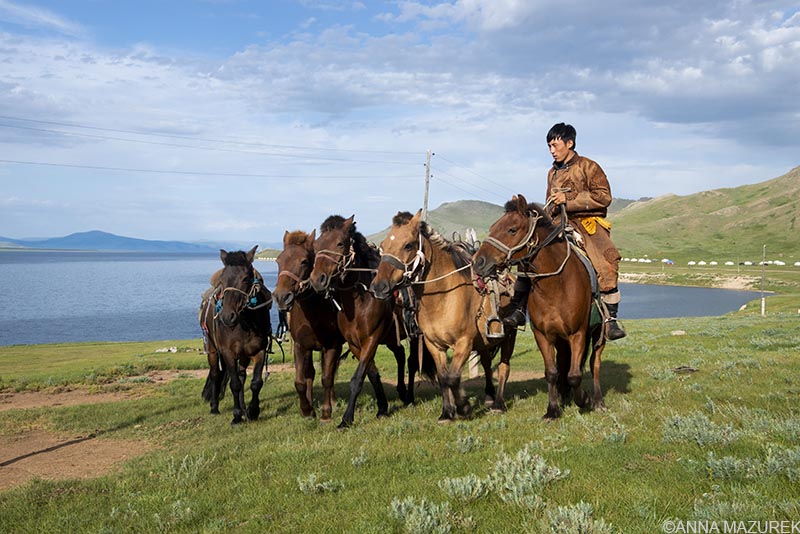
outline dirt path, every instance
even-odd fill
[[[0,491],[15,487],[35,478],[52,480],[81,479],[101,476],[123,462],[152,450],[153,445],[145,441],[128,441],[107,439],[102,435],[70,436],[58,435],[40,430],[33,430],[12,436],[0,436]],[[84,388],[76,388],[65,391],[45,392],[14,392],[0,393],[0,411],[21,410],[114,402],[140,398],[149,394],[155,386],[181,378],[204,378],[208,372],[203,369],[187,371],[154,371],[145,375],[149,380],[137,384],[135,376],[130,383],[134,384],[129,390],[93,393]],[[542,373],[516,372],[511,376],[514,381],[541,379]],[[293,364],[271,364],[270,373],[294,372]],[[484,378],[480,376],[469,381],[482,386]],[[394,382],[384,380],[386,388],[394,388]]]

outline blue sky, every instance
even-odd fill
[[[517,191],[541,201],[550,157],[543,138],[551,125],[564,120],[578,128],[577,151],[598,161],[609,176],[615,197],[633,198],[690,193],[763,181],[786,173],[800,163],[800,5],[786,1],[639,2],[631,0],[542,2],[537,0],[366,1],[302,0],[61,1],[39,2],[0,0],[0,235],[14,238],[59,236],[94,229],[147,239],[209,240],[266,243],[279,241],[285,230],[316,228],[329,214],[356,215],[359,229],[368,234],[386,227],[397,210],[413,211],[422,206],[425,151],[433,150],[430,208],[459,199],[477,199],[501,204]]]

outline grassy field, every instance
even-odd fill
[[[0,411],[0,441],[37,429],[68,438],[96,434],[98,440],[143,443],[147,452],[97,479],[59,481],[35,480],[0,494],[0,532],[221,532],[233,529],[248,532],[659,532],[666,519],[763,520],[800,518],[800,326],[796,301],[780,306],[770,301],[766,318],[755,313],[757,306],[724,317],[628,321],[629,338],[608,345],[602,373],[608,411],[582,413],[572,405],[558,422],[542,421],[547,400],[540,359],[529,331],[521,335],[512,365],[509,413],[496,416],[480,409],[473,419],[442,426],[436,422],[442,404],[433,387],[423,384],[417,406],[402,408],[392,387],[387,389],[394,409],[390,418],[378,420],[369,384],[360,399],[355,427],[345,432],[300,417],[291,372],[272,372],[267,382],[261,420],[231,429],[231,401],[226,395],[221,416],[212,416],[200,398],[202,380],[187,376],[164,384],[143,384],[134,377],[149,369],[202,369],[205,357],[198,352],[156,353],[158,347],[199,348],[199,340],[147,343],[57,345],[0,347],[0,375],[5,390],[84,388],[97,392],[140,388],[138,397],[115,403]],[[338,375],[336,417],[341,416],[355,362],[347,360]],[[393,376],[393,358],[383,351],[377,360],[385,380]],[[476,406],[482,405],[481,377],[466,384]]]

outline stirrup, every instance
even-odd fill
[[[487,317],[486,322],[486,338],[501,338],[505,337],[504,322],[496,315],[492,315]],[[493,327],[494,324],[498,325]]]

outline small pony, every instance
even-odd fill
[[[212,277],[213,288],[204,300],[200,312],[200,322],[204,335],[204,347],[208,357],[209,372],[202,395],[211,405],[211,413],[219,414],[219,400],[224,394],[225,382],[229,380],[234,403],[232,426],[244,422],[244,415],[249,420],[256,420],[260,414],[259,394],[264,384],[263,376],[266,365],[265,355],[271,339],[272,329],[270,315],[272,295],[253,266],[257,245],[247,252],[239,251],[233,252],[219,251],[224,268]],[[250,387],[252,398],[245,414],[244,386],[247,367],[251,360],[254,364]]]

